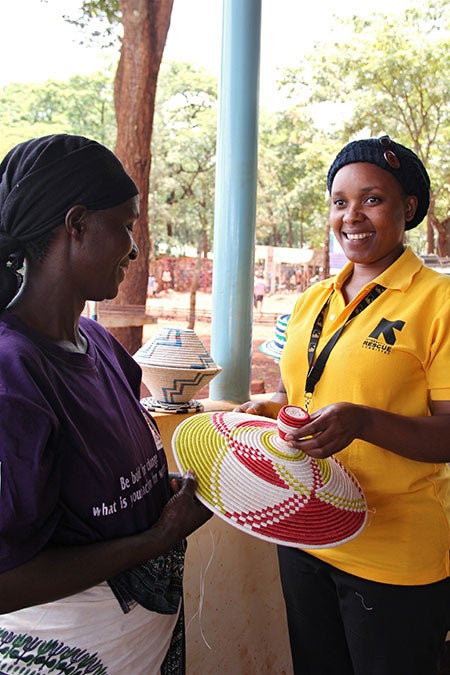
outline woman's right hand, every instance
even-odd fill
[[[164,538],[173,542],[174,544],[188,536],[212,517],[213,513],[199,501],[195,494],[197,483],[194,471],[189,468],[184,474],[181,480],[172,479],[171,484],[174,494],[166,505],[159,519],[152,529],[161,530],[164,534]]]

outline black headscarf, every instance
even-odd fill
[[[108,149],[95,141],[77,135],[57,134],[29,140],[14,147],[0,164],[0,309],[14,294],[20,281],[16,271],[23,263],[24,248],[26,244],[38,239],[58,226],[63,224],[67,211],[76,204],[81,204],[90,210],[100,210],[115,207],[139,193],[136,185],[126,172],[118,158]],[[1,299],[5,293],[10,298]]]

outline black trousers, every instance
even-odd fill
[[[399,586],[368,581],[341,571],[300,550],[279,546],[278,551],[281,579],[287,614],[290,642],[295,675],[438,675],[440,661],[447,632],[450,628],[450,578],[433,584],[422,586]]]

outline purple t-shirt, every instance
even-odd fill
[[[58,345],[35,334],[7,310],[0,314],[0,572],[13,568],[30,559],[47,545],[74,545],[122,537],[145,530],[157,520],[170,495],[166,459],[158,432],[152,419],[139,402],[141,371],[138,365],[109,332],[96,322],[82,317],[79,328],[88,341],[87,354],[68,352]]]

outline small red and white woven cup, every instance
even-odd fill
[[[280,410],[277,417],[277,421],[278,433],[282,440],[285,440],[286,435],[291,433],[297,429],[302,427],[310,421],[310,417],[306,410],[300,407],[292,405],[285,405]]]

